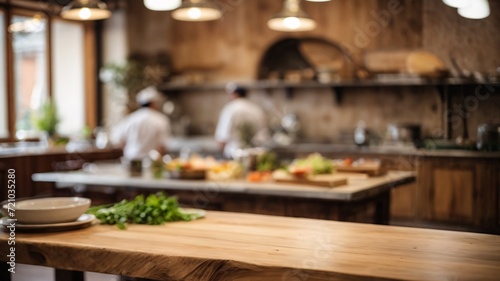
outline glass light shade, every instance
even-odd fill
[[[313,30],[316,26],[316,22],[308,16],[305,12],[301,10],[300,5],[300,0],[285,0],[283,10],[278,14],[269,20],[267,24],[270,29],[278,31],[290,32],[307,31]]]
[[[172,17],[177,20],[184,21],[207,21],[220,19],[222,16],[222,12],[211,2],[207,0],[185,0],[180,7],[172,12]]]
[[[487,0],[475,0],[471,2],[469,6],[458,8],[458,14],[465,18],[472,19],[482,19],[488,17],[490,14],[490,9],[489,4]]]
[[[75,0],[64,7],[61,13],[61,17],[65,19],[85,21],[90,20],[97,20],[109,18],[112,12],[107,9],[107,5],[103,2],[98,0]]]
[[[159,11],[166,11],[173,10],[179,7],[180,7],[182,1],[180,0],[144,0],[144,6],[150,10]]]
[[[451,7],[458,8],[465,7],[472,3],[473,2],[477,0],[443,0],[443,2],[447,5]]]

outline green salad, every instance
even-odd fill
[[[127,223],[159,225],[166,222],[181,221],[188,221],[200,218],[202,215],[195,213],[189,213],[185,212],[179,206],[177,199],[174,197],[169,197],[162,192],[150,195],[146,197],[143,195],[139,195],[132,200],[123,200],[115,204],[98,206],[89,208],[86,213],[94,215],[104,224],[116,225],[121,229],[126,229]]]
[[[292,172],[300,170],[306,170],[314,174],[328,174],[333,172],[333,164],[331,160],[323,157],[319,153],[311,154],[305,158],[297,159],[289,166],[289,171]]]

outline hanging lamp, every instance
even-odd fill
[[[150,10],[157,11],[167,11],[176,9],[180,6],[182,1],[180,0],[144,0],[144,6]]]
[[[111,15],[111,11],[107,9],[107,5],[103,2],[99,0],[74,0],[64,7],[63,8],[61,13],[61,17],[65,19],[74,20],[86,21],[93,20],[97,20],[109,18]]]
[[[442,0],[445,4],[451,7],[455,8],[459,8],[468,6],[470,3],[474,1],[475,0]]]
[[[284,0],[283,10],[279,13],[270,19],[267,24],[270,29],[278,31],[290,32],[299,31],[306,31],[313,30],[316,26],[316,22],[312,19],[301,9],[300,4],[300,0]]]
[[[483,19],[489,16],[490,15],[490,11],[489,2],[486,0],[476,0],[471,2],[468,6],[458,8],[458,14],[463,17],[465,18],[472,19]]]
[[[172,17],[177,20],[184,21],[208,21],[220,19],[222,16],[222,12],[218,8],[212,1],[206,0],[184,0],[180,7],[172,12]]]

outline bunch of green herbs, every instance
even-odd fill
[[[177,199],[174,197],[168,197],[165,193],[149,194],[146,198],[144,195],[139,195],[132,200],[123,200],[115,204],[98,206],[89,208],[86,213],[95,215],[103,224],[117,225],[119,229],[126,229],[127,223],[158,225],[168,222],[179,221],[188,221],[200,218],[199,214],[189,214],[183,211],[179,206]]]

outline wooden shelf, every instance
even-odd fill
[[[390,87],[436,87],[439,92],[443,102],[447,99],[449,87],[474,87],[484,85],[491,87],[500,87],[500,82],[490,82],[482,83],[473,79],[453,78],[444,78],[440,79],[434,78],[411,77],[400,79],[391,79],[379,80],[373,79],[344,81],[327,83],[322,83],[315,81],[300,82],[272,81],[266,81],[244,82],[239,84],[250,90],[265,90],[269,92],[271,90],[281,89],[285,90],[287,98],[293,98],[294,90],[299,89],[331,88],[333,96],[337,104],[341,104],[343,100],[344,91],[349,88]],[[214,83],[183,85],[177,85],[169,83],[164,83],[157,88],[168,95],[177,95],[182,92],[199,91],[224,91],[226,83]],[[489,92],[498,92],[493,90]]]
[[[481,83],[477,81],[469,79],[453,78],[438,79],[422,78],[407,78],[409,79],[391,80],[385,80],[387,81],[369,79],[365,80],[355,80],[325,83],[320,83],[315,81],[299,82],[297,83],[281,81],[264,81],[246,82],[240,83],[240,85],[250,90],[259,89],[265,90],[272,89],[281,89],[328,88],[340,88],[373,87],[394,87],[417,86],[473,86],[485,84],[496,87],[500,86],[500,82],[493,82]],[[225,87],[226,83],[211,83],[201,84],[179,85],[168,83],[164,83],[157,88],[164,93],[184,91],[194,91],[223,90]]]

